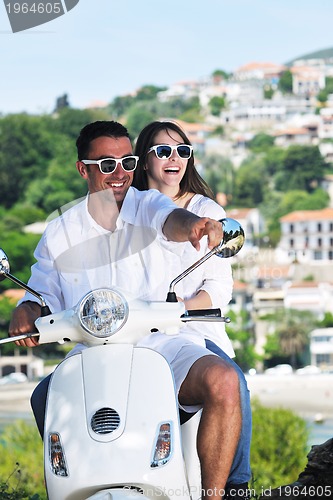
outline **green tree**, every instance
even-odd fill
[[[45,212],[41,209],[37,207],[24,202],[18,202],[10,209],[6,211],[6,214],[15,217],[21,221],[21,227],[26,225],[31,224],[37,221],[41,221],[45,219]]]
[[[264,147],[261,151],[265,152],[264,161],[265,165],[265,169],[268,175],[272,177],[278,172],[283,170],[284,165],[284,161],[286,154],[286,149],[277,147],[275,146],[269,147],[269,143],[271,140],[263,138]],[[259,138],[259,146],[261,142],[260,135]]]
[[[186,122],[193,123],[199,122],[199,123],[203,121],[203,116],[201,113],[201,109],[200,102],[198,97],[193,97],[187,100],[187,102],[186,109],[179,115],[178,119],[182,120]]]
[[[303,190],[309,193],[313,192],[318,186],[324,175],[326,169],[326,165],[322,156],[317,146],[301,146],[295,145],[288,148],[286,152],[281,170],[274,177],[275,188],[278,190],[283,192],[291,190]]]
[[[20,114],[16,115],[8,115],[0,119],[0,138],[1,142],[0,163],[0,196],[1,204],[7,208],[13,206],[22,196],[29,182],[34,178],[42,178],[47,167],[48,161],[52,158],[54,145],[54,138],[50,132],[51,126],[51,119],[48,117],[41,117]]]
[[[223,136],[224,134],[224,127],[221,125],[219,125],[214,128],[214,130],[209,134],[212,136]]]
[[[268,100],[272,99],[272,98],[274,94],[274,90],[270,85],[266,85],[264,88],[264,99],[268,99]]]
[[[333,314],[330,312],[325,312],[324,314],[324,318],[318,323],[318,327],[323,328],[332,328],[333,326]]]
[[[268,238],[268,245],[274,248],[279,242],[281,238],[281,228],[279,219],[280,215],[279,207],[282,199],[283,198],[283,194],[270,189],[266,189],[264,193],[264,197],[263,201],[260,205],[260,211],[265,221],[267,234]]]
[[[157,94],[162,91],[167,89],[164,87],[158,87],[154,85],[145,85],[138,89],[138,90],[135,97],[135,100],[139,101],[154,100],[157,98]]]
[[[255,366],[256,364],[262,358],[255,352],[254,343],[254,333],[252,324],[248,312],[243,310],[237,313],[231,310],[226,315],[232,320],[226,327],[228,335],[232,342],[235,353],[235,362],[241,367],[243,371],[247,371]]]
[[[116,120],[125,115],[130,107],[131,107],[135,99],[132,95],[128,95],[124,96],[119,96],[115,97],[108,107],[108,111],[111,116]]]
[[[30,182],[25,195],[26,201],[31,204],[42,209],[48,215],[55,210],[69,202],[82,197],[86,194],[86,183],[79,174],[76,169],[75,165],[77,158],[75,143],[70,137],[64,136],[61,141],[56,145],[53,159],[50,161],[47,173],[42,179],[36,179]]]
[[[326,90],[325,89],[321,89],[318,94],[317,96],[317,100],[321,103],[323,104],[327,102],[328,98],[328,94]]]
[[[58,112],[64,108],[66,108],[70,107],[70,106],[67,93],[62,95],[62,96],[57,97],[56,101],[55,112]]]
[[[150,111],[144,103],[139,103],[132,106],[129,110],[127,114],[126,121],[126,125],[132,138],[136,138],[139,134],[142,129],[150,122],[156,119],[154,113]]]
[[[208,184],[212,189],[215,195],[218,193],[224,193],[230,198],[232,194],[233,190],[234,168],[230,160],[225,157],[218,155],[210,155],[205,157],[204,157],[202,161],[204,172],[203,176]]]
[[[4,231],[1,237],[0,246],[6,253],[9,259],[12,272],[17,278],[26,283],[30,276],[31,272],[30,268],[35,261],[33,255],[34,250],[40,238],[40,235],[20,232],[14,232]],[[14,284],[8,279],[6,279],[0,283],[0,291],[15,287]]]
[[[184,115],[186,119],[186,112],[189,111],[196,116],[200,116],[200,107],[198,99],[196,97],[187,99],[185,99],[178,97],[174,97],[165,102],[161,103],[161,102],[158,103],[157,114],[158,117],[169,117],[175,119],[184,119],[185,122]],[[201,116],[198,121],[202,120]],[[193,110],[193,113],[190,111]]]
[[[215,69],[217,70],[213,71],[212,75],[211,75],[214,81],[219,82],[223,81],[228,79],[230,75],[225,71],[221,69]]]
[[[329,94],[332,94],[333,92],[333,78],[331,77],[326,77],[325,82],[325,88],[320,90],[317,96],[317,100],[322,103],[326,103],[328,99]]]
[[[333,77],[331,76],[327,76],[325,79],[325,88],[329,94],[332,94],[333,92]]]
[[[282,74],[279,80],[278,85],[279,90],[284,93],[292,93],[293,86],[292,85],[293,79],[292,74],[290,70],[285,70]]]
[[[258,206],[264,200],[265,191],[268,187],[269,180],[262,157],[257,156],[246,159],[235,173],[234,188],[232,201],[233,205],[240,207],[245,207],[249,208]]]
[[[265,133],[258,133],[249,141],[247,145],[250,150],[256,153],[266,151],[274,145],[274,137]]]
[[[330,201],[329,196],[327,192],[321,189],[317,189],[312,193],[307,193],[306,191],[296,190],[286,192],[282,197],[279,207],[279,211],[280,217],[284,215],[291,212],[301,210],[319,210],[327,207]]]
[[[109,119],[109,115],[107,109],[75,109],[66,107],[60,110],[53,120],[51,130],[52,132],[61,135],[56,139],[62,144],[63,136],[67,136],[72,142],[73,149],[75,149],[75,142],[82,128],[89,123],[98,120],[105,120]],[[53,140],[55,139],[53,135]]]
[[[215,96],[211,98],[209,102],[209,107],[212,115],[215,116],[219,116],[221,112],[221,110],[225,108],[225,98],[221,96]]]

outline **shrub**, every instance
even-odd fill
[[[253,432],[251,448],[251,463],[254,483],[253,488],[259,493],[264,489],[274,488],[295,481],[300,473],[304,468],[307,462],[308,445],[307,444],[309,433],[305,421],[300,417],[291,411],[283,408],[268,408],[261,405],[257,400],[252,400],[253,420]]]
[[[47,499],[44,483],[43,460],[43,445],[37,429],[33,423],[29,423],[19,420],[7,426],[6,426],[1,436],[0,449],[0,498],[14,500],[18,499],[43,500]]]

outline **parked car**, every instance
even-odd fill
[[[268,375],[289,375],[293,373],[293,370],[291,365],[287,364],[279,364],[274,367],[273,367],[266,369],[264,373]]]
[[[321,373],[321,372],[320,368],[314,365],[308,365],[304,367],[296,370],[296,374],[299,375],[310,375],[317,374]]]
[[[0,385],[14,384],[19,383],[25,382],[29,379],[27,377],[24,373],[19,372],[14,372],[6,376],[0,378]]]

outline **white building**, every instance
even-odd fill
[[[321,119],[320,124],[318,130],[318,137],[321,139],[332,139],[333,137],[333,107],[331,102],[330,105],[331,106],[320,109],[320,117]]]
[[[317,366],[322,369],[333,369],[333,328],[322,328],[313,330],[310,335],[310,346],[311,364]]]
[[[296,211],[288,214],[280,219],[281,227],[281,239],[277,248],[276,253],[278,260],[288,262],[296,261],[302,263],[326,263],[333,260],[333,208],[327,208],[320,210],[312,210]]]
[[[285,283],[283,287],[284,291],[284,307],[287,309],[293,309],[312,312],[314,314],[319,318],[322,318],[325,312],[329,312],[333,313],[333,284],[329,282],[318,282],[312,281],[292,282],[290,281]]]
[[[297,95],[308,96],[314,96],[318,94],[320,90],[325,88],[326,81],[325,78],[326,74],[324,68],[318,68],[310,66],[294,66],[291,68],[292,76],[292,82],[293,94]]]

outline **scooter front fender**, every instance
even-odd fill
[[[179,425],[178,408],[172,373],[165,358],[151,349],[124,344],[91,347],[63,361],[56,369],[51,379],[48,395],[44,436],[45,476],[49,500],[84,500],[105,491],[106,499],[134,498],[140,490],[140,499],[172,500],[189,499],[190,495],[184,466]],[[158,466],[154,465],[153,457],[160,426],[165,423],[171,424],[172,442],[170,458]],[[68,474],[64,477],[53,472],[50,462],[50,445],[54,433],[58,435],[62,446]],[[113,430],[106,433],[96,433],[92,424],[94,417],[101,409],[113,409],[119,417]]]

